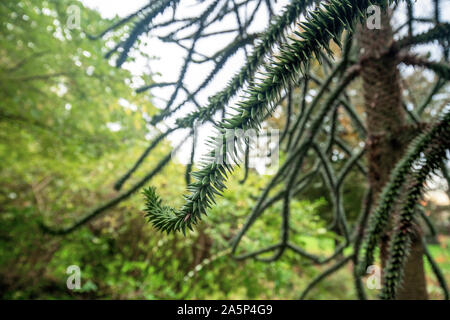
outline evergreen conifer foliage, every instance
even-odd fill
[[[396,40],[384,53],[401,63],[431,70],[438,78],[436,85],[422,104],[406,110],[416,134],[405,155],[392,172],[390,180],[375,203],[369,187],[357,223],[349,223],[343,202],[343,186],[352,171],[367,175],[364,157],[366,147],[356,148],[339,137],[339,115],[343,114],[350,119],[361,143],[367,140],[366,124],[349,98],[348,87],[359,76],[364,57],[358,49],[354,36],[358,23],[365,23],[368,8],[374,5],[386,10],[400,10],[403,1],[369,0],[332,0],[324,1],[292,0],[278,16],[273,16],[265,32],[258,34],[248,33],[249,26],[265,4],[271,17],[271,1],[253,0],[208,0],[203,12],[196,17],[178,18],[176,14],[183,5],[183,1],[152,1],[134,14],[118,22],[96,37],[104,37],[118,28],[131,24],[133,30],[107,56],[117,56],[117,66],[121,66],[140,36],[169,28],[165,35],[157,35],[161,40],[177,44],[187,52],[176,83],[152,83],[137,91],[141,92],[157,87],[172,87],[172,92],[164,108],[150,121],[154,125],[172,115],[190,102],[197,106],[196,110],[176,119],[176,125],[154,139],[137,162],[116,184],[116,190],[121,189],[155,146],[170,133],[185,128],[193,129],[195,124],[213,123],[216,132],[207,139],[211,151],[202,158],[199,170],[191,173],[192,166],[188,166],[188,187],[181,208],[172,208],[161,199],[154,187],[144,189],[145,215],[156,229],[167,232],[187,232],[195,227],[220,198],[233,172],[233,166],[240,164],[240,148],[232,149],[231,155],[224,152],[228,133],[234,130],[260,129],[262,125],[284,101],[288,101],[286,121],[280,147],[287,156],[258,198],[244,225],[232,241],[232,255],[236,260],[251,258],[268,262],[279,259],[287,249],[316,264],[331,264],[300,294],[303,299],[315,285],[350,262],[354,265],[355,288],[359,298],[365,299],[361,278],[374,260],[374,254],[383,233],[390,228],[392,233],[381,298],[393,300],[402,281],[402,273],[414,227],[421,218],[418,213],[418,200],[430,175],[447,172],[445,163],[450,144],[450,111],[444,108],[434,119],[422,118],[433,97],[445,87],[449,78],[448,50],[450,35],[450,25],[440,21],[440,2],[435,0],[434,16],[429,19],[414,18],[413,2],[407,1],[408,21],[397,30],[398,35],[406,27],[408,34]],[[343,239],[330,256],[324,257],[311,254],[290,241],[291,198],[300,196],[315,177],[320,177],[328,189],[333,206],[333,220],[329,229],[338,230]],[[279,200],[283,203],[281,213],[282,220],[279,242],[253,252],[237,253],[240,241],[263,212]],[[246,50],[247,56],[245,64],[224,89],[212,96],[206,106],[199,105],[195,98],[217,75],[227,62],[239,50]],[[206,56],[197,50],[200,39],[234,31],[238,36],[212,56]],[[215,66],[195,90],[189,91],[185,83],[189,65],[212,61]],[[410,49],[424,43],[438,43],[443,52],[441,62],[411,53]],[[168,163],[167,156],[142,180],[123,193],[113,205],[137,191]],[[227,15],[236,17],[236,29],[211,33],[208,28],[221,22]],[[69,233],[108,208],[108,206],[86,214],[79,222],[62,230],[49,230],[55,233]],[[329,157],[335,146],[347,153],[344,165],[337,167]],[[427,250],[427,256],[446,296],[448,290],[439,268]],[[430,25],[429,31],[415,35],[412,22]],[[291,106],[293,88],[301,91],[298,111]],[[310,66],[319,60],[324,71],[322,79],[315,74]],[[320,88],[310,101],[305,97],[312,82]],[[172,17],[162,22],[154,23],[158,15]],[[244,17],[240,12],[251,5],[252,10]],[[229,101],[239,95],[238,102],[232,106]],[[181,36],[182,32],[193,29],[189,36]],[[176,105],[180,92],[186,96]],[[345,248],[352,248],[352,253],[344,255]],[[215,119],[219,113],[225,115],[219,120]],[[245,160],[246,176],[249,164]]]

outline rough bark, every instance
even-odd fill
[[[363,82],[366,118],[368,133],[368,152],[369,182],[373,190],[374,199],[376,200],[382,189],[389,180],[389,176],[396,163],[403,156],[407,143],[401,139],[401,128],[407,127],[402,102],[399,70],[397,64],[396,53],[388,50],[393,42],[392,29],[390,25],[390,18],[388,12],[382,12],[382,28],[370,30],[366,26],[360,25],[358,39],[361,52],[361,74]],[[427,299],[425,276],[423,264],[423,250],[420,231],[418,231],[412,242],[411,252],[405,266],[405,271],[402,285],[397,294],[397,299]],[[383,236],[380,245],[381,259],[383,266],[387,258],[388,252],[389,232]]]

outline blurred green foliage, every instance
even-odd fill
[[[230,241],[245,221],[260,191],[270,178],[251,173],[245,185],[239,184],[237,178],[231,179],[228,190],[198,229],[187,236],[175,235],[166,236],[155,231],[143,219],[141,195],[135,195],[68,236],[58,237],[43,234],[37,223],[42,220],[57,226],[67,225],[93,207],[117,195],[112,187],[117,178],[129,169],[148,143],[147,136],[156,134],[157,129],[147,126],[146,119],[156,111],[146,94],[136,95],[132,89],[135,78],[128,71],[113,68],[104,57],[107,43],[89,40],[82,28],[69,30],[66,25],[68,7],[73,3],[81,8],[82,23],[92,35],[113,23],[101,18],[98,13],[84,7],[77,1],[3,0],[0,4],[0,288],[0,299],[86,299],[90,298],[153,299],[296,299],[299,293],[324,267],[317,268],[297,255],[287,252],[279,261],[269,264],[252,260],[237,262],[230,258]],[[336,235],[326,231],[329,206],[321,180],[316,182],[304,198],[294,200],[291,212],[295,233],[291,241],[311,252],[324,255],[332,252]],[[280,203],[265,212],[242,241],[239,251],[250,251],[278,242],[280,222]],[[173,160],[151,183],[176,207],[184,190],[184,167]],[[311,292],[311,298],[330,299],[355,299],[351,273],[342,270]],[[151,154],[129,183],[133,183],[143,177],[171,147],[167,141]],[[345,193],[349,211],[358,213],[362,187],[361,178],[355,177],[356,187]],[[72,291],[66,288],[66,268],[77,264],[81,270],[81,289]],[[439,256],[443,249],[435,245],[433,254]],[[243,172],[237,171],[236,176],[242,176]]]

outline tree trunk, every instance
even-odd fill
[[[388,181],[392,169],[404,153],[408,142],[401,139],[402,131],[406,127],[405,114],[402,105],[402,96],[400,84],[400,76],[395,57],[395,53],[387,53],[393,41],[392,29],[390,25],[390,18],[388,13],[384,11],[381,18],[381,29],[369,29],[364,25],[359,27],[359,41],[361,61],[361,72],[363,83],[366,117],[368,132],[368,152],[369,182],[373,190],[374,199],[377,200],[379,194]],[[425,276],[423,262],[423,250],[420,231],[417,231],[412,243],[410,255],[405,265],[405,271],[402,284],[397,293],[397,299],[427,299]],[[381,259],[384,267],[388,254],[389,232],[382,237],[380,245]]]

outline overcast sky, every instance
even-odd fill
[[[161,74],[152,78],[157,82],[172,82],[177,80],[178,74],[183,62],[185,51],[173,44],[165,43],[153,38],[148,40],[148,47],[144,50],[153,56],[157,56],[158,60],[148,62],[141,60],[131,64],[127,63],[123,66],[136,75],[140,75],[148,71],[148,65],[153,73]],[[98,11],[104,18],[112,18],[116,16],[124,17],[134,12],[146,4],[149,0],[81,0],[83,4]],[[244,52],[239,52],[229,61],[215,80],[200,94],[198,101],[204,106],[209,96],[220,90],[245,62]],[[189,71],[186,78],[186,82],[190,90],[195,88],[204,79],[195,75],[208,73],[211,69],[211,65],[202,64]],[[417,0],[415,16],[431,17],[433,8],[431,0]],[[253,27],[255,31],[261,31],[265,29],[268,20],[264,10],[259,9],[261,14],[256,17]],[[196,14],[197,7],[193,8],[192,4],[197,4],[198,0],[182,0],[183,16],[191,16]],[[202,48],[214,52],[225,44],[221,41],[217,41],[218,37],[212,37],[210,41],[203,41]],[[445,14],[450,11],[450,0],[441,1],[442,9],[442,19],[450,21],[450,14]],[[164,89],[153,89],[152,94],[167,100],[171,93],[170,88]],[[288,1],[284,0],[278,0],[274,11],[279,13]],[[178,132],[171,135],[170,140],[175,143],[185,135]],[[194,110],[196,106],[190,105],[175,115],[181,116],[190,110]],[[164,107],[164,102],[154,98],[154,104],[160,108]],[[207,127],[201,132],[201,137],[207,136],[211,127]],[[189,144],[185,144],[181,154],[189,154]],[[398,23],[405,18],[399,14],[396,18]],[[230,37],[223,36],[224,41],[231,41]],[[432,56],[437,59],[439,54],[435,51]],[[207,150],[201,147],[199,156]],[[171,118],[167,123],[172,124],[175,118]],[[431,50],[427,47],[419,51]],[[164,16],[157,18],[164,20]],[[428,29],[424,25],[423,30]],[[224,21],[224,26],[228,23]]]

